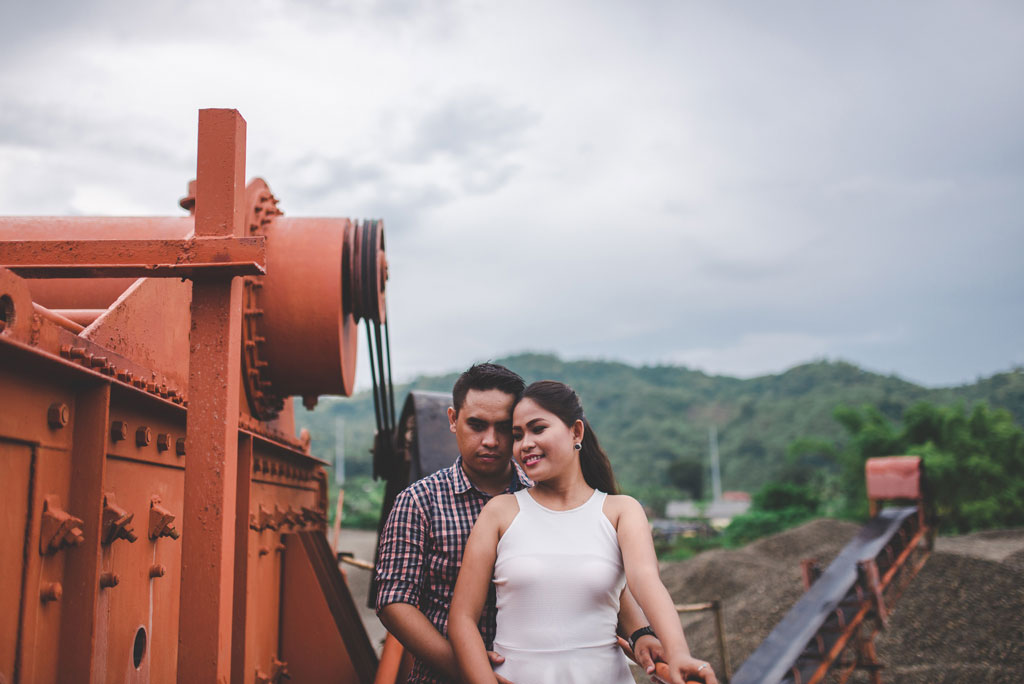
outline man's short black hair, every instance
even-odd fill
[[[525,388],[525,382],[518,374],[501,365],[487,362],[473,365],[459,376],[453,387],[453,404],[456,414],[460,411],[469,390],[483,391],[496,389],[513,396],[517,401]]]

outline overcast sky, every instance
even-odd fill
[[[645,363],[669,362],[742,377],[775,372],[814,358],[842,359],[929,385],[958,384],[1024,363],[1024,275],[1024,4],[1017,2],[527,2],[260,0],[244,3],[65,1],[2,3],[0,55],[0,214],[181,214],[176,204],[194,170],[198,108],[237,107],[248,122],[248,175],[266,178],[288,214],[384,218],[392,276],[389,294],[394,370],[399,377],[464,368],[469,362],[526,350]]]

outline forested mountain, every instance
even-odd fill
[[[567,382],[579,392],[590,421],[609,454],[622,487],[632,493],[657,498],[672,496],[673,483],[685,480],[687,472],[707,473],[708,427],[717,426],[724,489],[755,491],[765,482],[782,476],[791,444],[802,439],[805,464],[807,451],[816,443],[842,445],[847,434],[832,415],[837,406],[875,406],[885,416],[898,422],[906,408],[921,400],[940,405],[972,404],[983,401],[995,408],[1006,408],[1018,424],[1024,423],[1024,371],[1020,368],[959,387],[928,389],[894,377],[867,372],[849,363],[820,361],[797,366],[781,374],[748,379],[714,376],[677,366],[633,366],[609,361],[564,361],[552,355],[522,354],[495,360],[520,373],[528,381],[550,378]],[[325,399],[313,413],[297,407],[297,423],[311,431],[315,454],[330,461],[334,452],[335,417],[343,417],[347,474],[370,475],[369,451],[374,425],[372,400],[366,392],[349,399]],[[399,411],[409,389],[449,391],[458,373],[421,378],[395,389]]]

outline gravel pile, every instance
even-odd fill
[[[876,638],[878,654],[884,666],[883,678],[887,683],[928,684],[947,682],[1024,682],[1024,528],[939,539],[935,552],[895,606],[887,629]],[[858,525],[831,520],[817,520],[738,549],[709,551],[685,562],[662,564],[662,578],[677,604],[718,599],[723,602],[727,645],[734,670],[751,654],[802,593],[799,563],[802,558],[815,557],[826,566],[857,531]],[[712,662],[718,673],[722,672],[711,613],[698,613],[682,618],[693,653]],[[866,675],[857,673],[850,682],[868,682]]]

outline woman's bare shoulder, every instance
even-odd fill
[[[604,507],[605,511],[615,511],[622,512],[630,510],[642,510],[642,505],[635,499],[628,495],[608,495]]]
[[[606,516],[616,529],[618,529],[620,521],[624,519],[634,518],[638,516],[645,517],[642,505],[637,500],[630,496],[626,495],[608,495],[604,503],[602,510]]]
[[[495,524],[502,530],[507,526],[519,511],[519,507],[518,502],[514,494],[501,494],[493,497],[483,508],[476,523]]]

